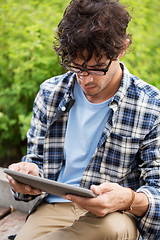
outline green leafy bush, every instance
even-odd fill
[[[131,47],[132,52],[126,55],[123,60],[126,64],[130,71],[135,75],[139,77],[160,89],[160,80],[159,76],[160,68],[160,0],[135,0],[137,1],[132,0],[121,0],[121,2],[127,6],[131,15],[133,17],[129,26],[129,32],[133,35],[132,40],[133,38],[133,43]]]
[[[39,89],[39,85],[46,79],[59,74],[63,73],[63,69],[58,63],[56,55],[52,48],[52,44],[54,37],[54,33],[57,25],[62,16],[63,12],[69,1],[55,0],[48,1],[46,0],[5,0],[0,2],[0,24],[1,28],[0,35],[0,122],[0,162],[1,166],[7,166],[6,160],[9,162],[19,161],[19,159],[26,151],[26,133],[30,125],[30,121],[32,112],[33,101]],[[159,78],[160,66],[159,56],[160,52],[160,33],[159,29],[160,15],[160,4],[159,0],[139,0],[135,1],[131,0],[120,0],[128,7],[133,18],[129,26],[129,31],[133,36],[132,52],[128,53],[122,60],[127,66],[132,73],[140,77],[144,80],[160,88],[160,82]]]

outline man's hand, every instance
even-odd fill
[[[125,210],[128,205],[128,204],[131,200],[132,194],[130,190],[119,185],[114,183],[104,183],[98,186],[93,185],[92,184],[91,189],[97,196],[96,198],[86,198],[73,195],[65,195],[64,198],[70,200],[74,202],[83,208],[91,212],[97,216],[98,216],[102,217],[109,213],[114,212],[118,210]]]
[[[37,195],[41,194],[41,190],[32,188],[28,185],[23,184],[13,179],[11,176],[7,175],[6,176],[13,190],[19,193],[21,193],[33,195]],[[23,173],[35,175],[33,176],[39,176],[39,169],[37,165],[33,163],[25,162],[18,162],[20,163],[16,163],[9,166],[9,169]]]

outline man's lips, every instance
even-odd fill
[[[82,86],[83,90],[88,91],[94,90],[93,89],[97,86],[93,85],[95,86]]]

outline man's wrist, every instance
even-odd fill
[[[126,208],[125,209],[125,210],[120,211],[123,213],[127,211],[131,211],[132,210],[132,206],[134,202],[135,198],[135,193],[131,188],[127,188],[130,190],[131,194],[131,198]]]

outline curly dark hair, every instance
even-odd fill
[[[67,65],[74,62],[74,61],[78,56],[85,61],[83,62],[87,62],[92,58],[93,54],[97,60],[101,59],[104,55],[108,58],[106,59],[115,60],[122,51],[126,49],[126,39],[130,39],[131,44],[131,36],[125,32],[131,19],[131,17],[125,7],[120,4],[118,0],[72,0],[69,5],[66,9],[64,13],[63,17],[59,24],[55,39],[53,48],[55,49],[58,56],[61,61],[61,63]]]

